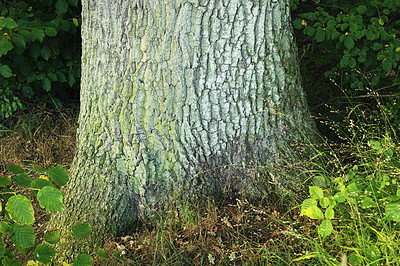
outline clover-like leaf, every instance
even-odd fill
[[[92,229],[90,225],[86,223],[77,222],[73,227],[72,230],[72,232],[75,236],[80,238],[86,236],[91,233]]]
[[[8,201],[6,205],[6,209],[10,215],[12,219],[22,224],[32,224],[34,220],[34,211],[30,200],[24,196],[20,195],[16,195],[11,197]]]
[[[46,244],[39,244],[36,248],[33,254],[33,255],[35,258],[37,260],[42,263],[50,263],[51,261],[51,257],[53,257],[56,253],[55,249],[51,247]]]
[[[57,189],[51,186],[45,186],[38,192],[37,197],[38,200],[41,207],[49,211],[56,211],[61,212],[63,204],[63,193]]]
[[[62,167],[58,165],[57,166],[51,167],[48,172],[48,174],[51,180],[58,185],[61,186],[65,185],[68,182],[69,178],[66,170]]]

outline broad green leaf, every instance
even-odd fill
[[[22,224],[32,224],[34,221],[34,213],[32,205],[30,200],[24,196],[20,195],[16,195],[11,197],[8,201],[6,205],[6,209],[9,213],[12,219]]]
[[[322,175],[317,175],[319,176],[314,176],[313,179],[314,185],[323,188],[321,187],[326,187],[330,185],[330,181],[326,176]]]
[[[10,185],[11,183],[11,178],[8,176],[0,175],[0,187],[4,187]]]
[[[391,221],[400,222],[400,202],[395,202],[397,203],[389,203],[386,207],[385,209],[386,215],[385,219]]]
[[[364,50],[360,52],[358,59],[359,62],[362,63],[366,61],[366,55],[367,55],[365,51]]]
[[[33,254],[36,260],[42,263],[50,263],[51,261],[51,257],[53,257],[56,253],[55,249],[51,247],[46,244],[39,244],[36,248]]]
[[[63,14],[67,12],[68,10],[68,3],[64,0],[57,0],[56,5],[55,3],[56,12],[60,14]]]
[[[68,182],[69,178],[66,170],[62,167],[58,165],[57,166],[51,167],[48,172],[48,174],[51,180],[58,185],[61,186],[65,185]]]
[[[31,186],[32,188],[41,189],[46,186],[54,186],[52,182],[50,180],[46,180],[41,178],[37,178],[32,181]],[[32,193],[36,196],[38,194],[38,190],[32,190]]]
[[[331,39],[333,40],[337,38],[341,35],[340,32],[336,31],[331,34]]]
[[[76,7],[78,4],[78,0],[68,0],[69,5],[71,5]]]
[[[355,58],[351,57],[350,60],[349,67],[351,68],[355,68],[356,66],[356,62]]]
[[[51,37],[53,37],[57,35],[57,33],[56,29],[55,29],[51,27],[48,28],[47,27],[45,31],[46,35],[47,35]]]
[[[1,262],[3,266],[20,266],[21,264],[21,262],[20,261],[15,259],[11,259],[7,257],[4,257]]]
[[[62,82],[66,82],[67,80],[65,74],[60,71],[57,70],[56,72],[57,78],[58,81]]]
[[[324,219],[324,215],[320,208],[319,208],[315,205],[313,205],[308,208],[304,210],[304,214],[312,219],[317,219],[322,220]],[[302,212],[300,213],[303,213],[303,209]]]
[[[18,34],[24,37],[25,40],[29,42],[30,40],[31,42],[32,36],[32,35],[30,31],[23,29],[16,32],[18,33]]]
[[[301,214],[299,215],[303,216],[301,215],[305,215],[307,214],[303,213],[305,210],[312,206],[317,204],[317,201],[313,199],[309,198],[309,199],[304,200],[301,206]]]
[[[377,205],[373,199],[369,197],[363,197],[361,201],[361,207],[364,208],[369,208],[376,207]]]
[[[323,191],[320,187],[316,186],[310,186],[309,188],[309,192],[312,199],[319,200],[323,198],[324,194],[323,195]]]
[[[12,50],[13,47],[10,41],[4,36],[1,36],[0,34],[0,58],[3,55],[7,54],[8,51]]]
[[[38,192],[37,197],[38,200],[41,207],[49,211],[56,211],[61,212],[63,204],[63,193],[57,189],[51,186],[45,186]]]
[[[50,231],[46,233],[45,240],[47,242],[50,244],[54,244],[58,243],[58,242],[60,239],[60,231],[58,230],[54,231]]]
[[[315,28],[308,26],[304,29],[304,34],[305,34],[311,37],[314,36],[315,32]]]
[[[45,34],[43,30],[41,29],[36,28],[31,31],[32,39],[33,41],[37,40],[41,42],[42,42],[45,36]]]
[[[10,224],[9,224],[5,221],[1,221],[0,224],[0,232],[4,234],[9,234],[10,230],[11,230],[11,228]]]
[[[303,28],[302,21],[301,19],[297,19],[293,21],[293,25],[295,29],[299,29]]]
[[[27,174],[23,173],[18,175],[13,178],[15,184],[22,187],[29,187],[32,181],[29,175]]]
[[[11,38],[11,41],[15,44],[19,46],[24,48],[26,47],[26,43],[25,38],[21,35],[17,34],[13,34]]]
[[[76,266],[87,266],[92,265],[93,261],[93,260],[89,255],[83,254],[79,254],[75,260],[74,259],[73,265]]]
[[[43,57],[46,61],[50,58],[51,54],[51,49],[47,46],[43,46],[41,49],[41,53],[42,59]]]
[[[326,209],[325,214],[325,218],[330,220],[334,218],[334,211],[333,206],[330,206]]]
[[[6,28],[11,29],[13,29],[17,27],[17,23],[14,21],[15,20],[9,17],[8,17],[4,19],[3,22]]]
[[[36,42],[29,45],[29,52],[30,56],[34,58],[36,61],[39,56],[41,51],[41,47],[40,47],[39,43]]]
[[[350,50],[353,49],[355,44],[353,38],[350,36],[346,36],[345,41],[344,39],[344,44],[346,48]]]
[[[33,247],[35,243],[36,235],[33,230],[33,228],[29,225],[20,225],[16,223],[11,226],[10,235],[12,241],[17,247],[24,248],[28,248]]]
[[[365,5],[361,5],[357,7],[357,11],[361,16],[363,14],[367,11],[367,7]]]
[[[36,172],[41,173],[47,172],[47,170],[40,165],[32,164],[32,166]]]
[[[49,92],[51,89],[51,81],[46,77],[47,78],[43,78],[42,83],[42,88],[47,92]]]
[[[106,250],[99,248],[101,249],[98,249],[96,253],[100,258],[107,259],[109,258],[108,254],[104,251]]]
[[[325,40],[325,31],[320,28],[320,29],[317,30],[315,34],[315,38],[317,42],[321,42]]]
[[[55,73],[51,72],[47,74],[47,77],[53,82],[57,81],[57,75]]]
[[[347,54],[343,56],[340,62],[340,66],[343,67],[347,67],[350,63],[351,56],[348,54]]]
[[[5,245],[2,238],[0,236],[0,258],[4,256],[6,250],[5,249]]]
[[[7,171],[8,169],[11,173],[16,174],[23,173],[23,171],[21,167],[17,165],[12,164],[8,164],[7,167]]]
[[[367,40],[371,41],[377,39],[378,37],[377,33],[375,32],[378,30],[371,28],[373,27],[369,27],[369,28],[366,32],[366,36]]]
[[[20,71],[22,75],[27,76],[32,72],[32,67],[30,63],[25,61],[23,62],[22,62],[18,65],[19,67],[19,71]]]
[[[74,75],[70,74],[68,74],[68,83],[71,87],[75,84],[76,80]]]
[[[86,223],[77,222],[73,227],[72,229],[72,233],[77,237],[80,238],[89,235],[91,233],[92,229],[90,225]]]
[[[386,58],[382,61],[382,67],[385,72],[389,72],[392,68],[392,62]]]
[[[318,231],[319,235],[323,237],[324,238],[328,236],[333,232],[333,228],[332,224],[330,220],[324,220],[318,227]]]
[[[320,204],[322,208],[327,208],[329,205],[331,201],[329,198],[325,197],[324,197],[320,200]]]

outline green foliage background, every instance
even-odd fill
[[[293,22],[302,60],[301,68],[303,73],[304,81],[310,104],[315,107],[322,102],[327,103],[337,109],[342,109],[349,102],[369,105],[376,100],[371,96],[379,94],[384,107],[388,112],[389,120],[395,128],[399,128],[400,120],[398,116],[400,108],[398,102],[400,83],[399,71],[400,49],[400,0],[361,0],[357,1],[343,0],[339,1],[335,0],[292,0]],[[371,110],[371,117],[378,117],[377,110]],[[314,111],[325,113],[328,111],[317,107]]]
[[[27,1],[4,1],[0,7],[0,119],[6,118],[16,111],[31,103],[38,104],[44,108],[48,102],[61,108],[62,103],[68,102],[72,96],[77,94],[79,88],[80,68],[80,37],[79,26],[81,22],[80,15],[80,8],[78,0],[43,0]]]

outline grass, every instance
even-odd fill
[[[96,265],[120,265],[124,263],[131,265],[400,265],[399,243],[400,233],[399,227],[400,211],[389,214],[388,206],[397,204],[400,199],[400,161],[398,157],[399,149],[397,136],[386,116],[386,112],[382,107],[380,115],[371,116],[372,110],[360,105],[334,115],[342,117],[341,121],[323,121],[338,137],[334,143],[327,141],[317,149],[319,153],[313,158],[292,166],[303,170],[313,185],[318,185],[324,197],[335,201],[333,218],[314,219],[302,214],[304,197],[290,206],[283,206],[280,201],[253,201],[237,198],[218,206],[211,203],[196,206],[181,200],[171,202],[169,211],[158,219],[157,226],[151,229],[143,228],[126,236],[107,240],[104,249],[109,254],[115,253],[115,257],[106,261],[94,255]],[[38,110],[31,113],[23,113],[6,121],[0,129],[0,152],[1,172],[6,173],[4,166],[9,163],[20,164],[28,168],[32,162],[48,167],[57,164],[68,166],[73,160],[77,115],[71,111],[64,113]],[[334,230],[326,237],[319,230],[322,220],[330,220]],[[316,205],[324,215],[327,211],[327,206],[323,206],[321,197],[316,198]]]
[[[33,162],[39,163],[48,168],[56,164],[67,166],[71,164],[74,155],[75,145],[75,139],[77,124],[77,112],[73,110],[65,110],[63,114],[57,111],[36,109],[28,112],[21,112],[12,116],[0,124],[0,173],[5,173],[5,168],[7,164],[27,165]]]

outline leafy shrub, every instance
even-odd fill
[[[371,98],[367,94],[374,90],[378,91],[386,97],[384,102],[392,112],[387,114],[399,129],[398,116],[399,106],[396,102],[400,81],[398,70],[400,58],[400,41],[399,37],[400,21],[399,13],[400,7],[400,0],[375,0],[353,1],[345,0],[337,1],[327,0],[323,1],[317,0],[310,1],[302,0],[292,0],[292,6],[296,13],[293,23],[295,29],[302,31],[302,35],[298,34],[298,38],[312,46],[312,48],[304,51],[305,60],[311,65],[318,65],[319,68],[324,69],[326,78],[333,81],[346,93],[347,97],[357,98],[365,103],[370,103]],[[314,80],[320,78],[313,75]]]
[[[5,203],[5,209],[0,202],[1,219],[0,226],[0,232],[3,237],[7,236],[15,246],[20,253],[25,254],[29,251],[34,248],[37,237],[34,231],[35,219],[34,209],[32,204],[31,197],[25,196],[31,192],[36,199],[41,207],[48,211],[62,211],[64,197],[62,192],[57,188],[66,184],[69,179],[67,172],[60,166],[53,167],[47,170],[38,165],[33,165],[37,172],[46,174],[32,180],[30,176],[24,173],[21,167],[16,165],[8,165],[7,168],[13,175],[7,176],[0,175],[0,187],[3,187],[1,195]],[[44,238],[44,242],[36,246],[33,255],[34,259],[42,263],[50,263],[56,252],[52,246],[59,242],[61,238],[60,231],[48,231]],[[12,251],[6,248],[3,238],[0,238],[0,258],[3,265],[15,265],[20,263],[18,260],[14,259],[15,255]],[[92,230],[88,224],[78,222],[72,227],[72,232],[75,237],[84,237],[90,234]],[[90,265],[93,261],[89,255],[80,254],[73,263],[77,265]]]
[[[301,206],[301,215],[318,221],[317,230],[319,241],[315,240],[315,252],[313,256],[320,258],[326,263],[332,259],[332,253],[339,252],[348,253],[348,262],[352,265],[370,265],[391,264],[396,265],[400,263],[398,238],[400,233],[399,227],[400,217],[400,163],[399,156],[400,148],[395,134],[391,131],[391,127],[379,127],[375,124],[367,123],[370,118],[361,116],[368,113],[359,106],[348,111],[343,123],[335,125],[342,140],[342,145],[334,145],[320,157],[325,157],[324,163],[318,162],[319,168],[312,173],[313,185],[309,187],[309,198],[305,199]],[[295,260],[305,260],[311,257],[303,256]],[[384,108],[380,120],[384,121]]]
[[[33,3],[29,1],[7,1],[0,6],[0,118],[7,118],[18,109],[23,107],[24,103],[30,99],[34,100],[42,105],[49,101],[59,106],[66,100],[80,77],[80,48],[78,27],[80,22],[78,0],[44,0]]]

